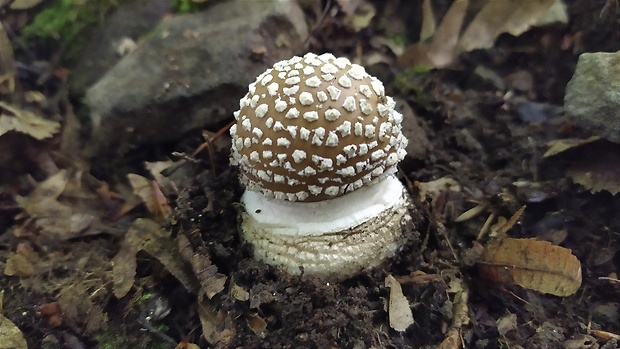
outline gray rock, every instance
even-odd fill
[[[232,0],[216,4],[202,13],[178,16],[165,21],[143,42],[131,53],[125,57],[88,90],[86,100],[91,112],[92,133],[85,150],[85,156],[121,154],[134,147],[144,144],[153,144],[177,139],[189,130],[217,125],[229,118],[238,105],[239,98],[246,92],[248,84],[267,67],[279,60],[290,57],[297,53],[308,34],[304,16],[296,1],[284,0],[256,1]]]
[[[134,0],[121,2],[112,14],[106,17],[104,27],[91,38],[85,48],[79,55],[76,65],[72,68],[69,83],[72,95],[83,96],[87,89],[91,86],[122,58],[121,46],[124,40],[132,40],[137,43],[140,38],[155,27],[170,9],[170,0]]]
[[[579,58],[574,75],[567,86],[564,102],[564,106],[566,113],[575,124],[592,133],[614,142],[620,142],[620,51],[613,53],[584,53]]]

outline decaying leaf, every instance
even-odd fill
[[[549,148],[542,157],[547,158],[561,153],[573,148],[579,147],[583,145],[591,143],[600,139],[600,136],[593,136],[586,139],[577,139],[575,138],[554,140],[548,143]]]
[[[453,307],[453,315],[451,323],[447,333],[446,333],[445,338],[437,347],[437,349],[457,349],[463,347],[462,338],[462,328],[470,322],[469,314],[468,299],[469,293],[462,280],[457,278],[451,279],[449,293],[454,294]]]
[[[478,261],[478,272],[484,278],[493,282],[508,285],[516,285],[541,292],[564,297],[574,294],[581,285],[582,279],[580,262],[568,249],[535,239],[523,239],[505,238],[496,240],[488,245]]]
[[[210,299],[217,294],[224,290],[227,277],[223,274],[219,273],[216,266],[212,264],[212,263],[208,255],[194,254],[191,260],[191,265],[197,277],[200,284],[201,290]]]
[[[145,162],[145,166],[150,172],[157,183],[167,195],[174,194],[178,194],[179,191],[176,183],[170,178],[162,174],[167,170],[176,166],[179,164],[169,160],[168,161],[150,162]]]
[[[229,285],[229,294],[235,299],[239,301],[245,301],[249,300],[250,296],[248,291],[234,282],[232,279]]]
[[[113,288],[115,297],[121,298],[125,296],[130,290],[134,283],[135,279],[137,262],[136,255],[139,251],[144,251],[160,261],[172,275],[176,277],[190,292],[195,292],[197,288],[196,279],[186,264],[184,264],[175,242],[170,233],[163,230],[159,224],[149,219],[137,219],[129,229],[121,245],[121,249],[112,260],[114,285]]]
[[[582,185],[593,193],[598,192],[603,190],[607,191],[613,195],[620,193],[620,147],[613,145],[602,151],[598,152],[587,152],[588,156],[580,157],[569,169],[567,174],[575,182]]]
[[[504,32],[516,36],[520,35],[538,22],[551,7],[556,0],[513,1],[511,0],[495,0],[493,1],[488,1],[485,5],[476,15],[461,37],[459,44],[460,52],[467,52],[475,49],[488,48],[492,47],[497,37]]]
[[[91,334],[96,333],[101,330],[107,328],[108,322],[108,317],[102,308],[102,303],[91,295],[92,291],[88,289],[86,285],[82,284],[77,284],[70,287],[63,288],[59,293],[57,301],[62,314],[63,323],[80,330],[85,333]]]
[[[392,275],[388,275],[385,280],[385,286],[390,288],[390,294],[388,306],[389,322],[390,327],[397,331],[405,331],[408,327],[414,323],[413,315],[407,299],[403,294],[401,285]]]
[[[91,207],[83,203],[89,200],[82,201],[78,205],[79,199],[70,205],[59,201],[59,198],[67,188],[70,181],[79,181],[81,177],[77,175],[71,175],[65,170],[61,170],[42,182],[26,197],[17,196],[16,201],[40,231],[57,239],[66,240],[80,236],[90,235],[98,233],[106,229],[97,217],[98,204]]]
[[[405,67],[422,66],[428,68],[441,68],[451,65],[461,53],[491,47],[500,34],[507,33],[517,36],[535,25],[542,25],[557,21],[561,22],[567,20],[566,10],[562,0],[539,0],[531,1],[487,0],[469,24],[462,30],[464,20],[469,17],[470,4],[469,0],[455,0],[436,28],[434,24],[435,20],[430,1],[425,1],[423,5],[423,21],[422,26],[421,41],[408,47],[398,59],[400,65]],[[433,37],[428,38],[431,32]]]
[[[0,313],[0,349],[28,349],[27,343],[21,331],[12,321],[5,317]],[[3,301],[3,291],[0,294],[0,305]]]
[[[43,1],[41,0],[15,0],[15,1],[11,3],[10,8],[14,10],[22,10],[31,8],[37,5]]]
[[[38,140],[50,138],[60,130],[60,122],[45,119],[28,110],[22,109],[12,105],[0,101],[0,136],[10,131],[14,131],[26,134]]]
[[[436,22],[435,17],[432,6],[431,0],[424,0],[422,7],[422,24],[420,32],[420,41],[424,41],[432,37],[435,32],[436,28]]]
[[[9,94],[13,93],[15,90],[15,78],[17,71],[14,56],[13,49],[10,41],[2,23],[0,21],[0,94],[4,93]]]
[[[376,13],[374,6],[366,0],[336,0],[342,11],[345,15],[345,21],[347,25],[357,32],[367,27]]]
[[[26,242],[22,242],[17,245],[16,251],[10,254],[5,265],[4,274],[8,276],[29,277],[37,273],[39,268],[38,264],[40,260],[39,254],[34,250],[30,244]]]
[[[246,317],[246,321],[248,325],[249,328],[256,334],[262,337],[264,337],[267,326],[267,322],[259,315],[254,313],[249,313]]]
[[[429,182],[414,182],[414,185],[419,189],[419,193],[420,201],[425,201],[428,197],[434,202],[441,193],[447,191],[460,192],[461,188],[460,184],[455,180],[451,178],[447,177],[443,177]]]
[[[128,174],[127,177],[133,189],[134,194],[140,197],[150,212],[159,219],[166,220],[172,215],[172,209],[168,202],[168,201],[157,182],[136,174]]]
[[[419,66],[430,68],[438,68],[445,67],[453,63],[458,54],[457,47],[460,32],[467,10],[469,4],[469,0],[456,0],[451,6],[429,42],[420,42],[408,47],[398,59],[399,64],[404,67]]]
[[[510,313],[506,315],[497,320],[497,329],[498,331],[501,336],[506,336],[507,333],[518,329],[517,320],[517,315],[512,313]]]
[[[198,302],[198,311],[199,317],[202,327],[203,335],[210,344],[214,345],[220,343],[224,348],[233,339],[236,333],[235,324],[231,314],[221,309],[219,311],[207,300],[199,301]]]

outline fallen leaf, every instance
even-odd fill
[[[575,138],[554,140],[548,143],[549,148],[542,157],[547,158],[577,147],[599,140],[601,138],[597,136],[593,136],[586,139],[577,139]]]
[[[167,198],[166,198],[157,182],[136,174],[128,174],[127,177],[135,195],[139,196],[145,204],[148,210],[157,218],[162,220],[166,220],[172,215],[172,209],[168,202]]]
[[[99,332],[108,326],[108,315],[102,308],[104,304],[101,300],[94,297],[91,290],[85,285],[77,282],[75,285],[61,289],[57,299],[58,305],[61,311],[63,323],[86,334],[93,334]]]
[[[431,0],[424,0],[422,6],[422,23],[420,33],[420,41],[425,41],[433,36],[435,32],[436,28],[436,21],[434,13],[432,6]]]
[[[563,297],[569,296],[575,293],[581,285],[582,279],[580,262],[568,249],[535,239],[523,239],[505,238],[493,241],[486,248],[477,264],[479,274],[486,279],[499,284],[516,285],[541,292]]]
[[[15,77],[17,72],[12,45],[2,23],[0,21],[0,93],[12,94],[15,90]]]
[[[455,62],[459,54],[477,49],[491,48],[499,34],[506,33],[518,36],[533,26],[565,21],[566,15],[566,10],[562,0],[540,0],[524,1],[502,0],[487,0],[468,25],[462,30],[464,20],[469,17],[470,5],[469,0],[456,0],[451,5],[438,26],[435,26],[435,20],[430,0],[422,3],[423,19],[420,38],[420,42],[409,46],[398,58],[399,64],[404,67],[410,67],[443,68],[449,66]]]
[[[420,201],[425,201],[428,197],[434,202],[440,194],[446,191],[460,192],[461,188],[460,184],[455,180],[451,178],[447,177],[443,177],[429,182],[414,182],[414,184],[419,190],[419,195]]]
[[[37,228],[43,233],[48,234],[57,239],[66,240],[79,236],[92,235],[100,232],[104,228],[96,216],[97,212],[98,206],[93,208],[83,205],[76,204],[68,205],[59,201],[59,198],[66,188],[70,180],[79,180],[80,177],[70,176],[67,170],[61,170],[37,185],[37,187],[26,197],[17,196],[15,199],[18,204],[32,220]]]
[[[195,254],[192,256],[191,263],[192,267],[199,281],[202,290],[209,299],[224,290],[227,277],[223,274],[219,273],[216,266],[212,264],[212,263],[208,255]]]
[[[505,336],[507,333],[512,331],[517,330],[518,326],[517,325],[517,318],[516,314],[514,314],[510,313],[510,314],[504,316],[497,320],[497,329],[499,333],[501,336]]]
[[[168,169],[172,168],[178,164],[174,162],[169,160],[168,161],[150,162],[145,162],[145,166],[149,171],[152,175],[155,180],[163,190],[165,194],[169,195],[174,194],[178,194],[179,191],[177,186],[174,181],[170,178],[162,174],[166,172]]]
[[[198,313],[202,328],[203,335],[208,342],[213,345],[218,344],[223,347],[227,346],[235,336],[236,332],[235,324],[230,313],[222,309],[218,311],[211,302],[198,300]]]
[[[249,300],[249,293],[247,290],[240,286],[235,283],[232,279],[229,285],[229,294],[235,299],[241,301],[245,301]]]
[[[459,42],[459,52],[468,52],[476,49],[491,48],[499,35],[503,33],[508,33],[514,36],[518,36],[537,23],[550,8],[554,4],[555,0],[539,0],[523,1],[501,0],[488,1],[476,15],[463,34]]]
[[[407,299],[403,294],[401,285],[392,275],[388,275],[385,279],[385,286],[390,288],[390,293],[388,306],[389,322],[390,327],[399,332],[405,331],[408,327],[414,323],[413,315]]]
[[[462,328],[470,322],[468,302],[469,294],[466,287],[461,279],[455,278],[450,281],[450,293],[454,293],[453,308],[452,310],[453,314],[452,321],[443,341],[435,349],[455,349],[464,347],[462,341]]]
[[[567,7],[563,0],[555,0],[553,4],[539,19],[536,24],[536,26],[542,26],[559,23],[564,24],[568,23],[568,16]]]
[[[112,260],[113,288],[114,295],[118,298],[124,297],[131,289],[135,281],[136,269],[137,264],[136,255],[139,251],[145,251],[162,263],[170,273],[174,276],[191,292],[195,292],[197,288],[196,279],[183,260],[177,248],[177,245],[169,232],[164,231],[159,224],[151,220],[140,218],[133,223],[126,234],[121,244],[121,248],[117,254]]]
[[[15,1],[11,3],[10,8],[14,10],[22,10],[31,8],[37,5],[43,1],[41,0],[15,0]]]
[[[262,337],[264,337],[267,326],[267,322],[261,317],[258,314],[251,313],[247,314],[246,319],[248,326],[254,333]]]
[[[0,101],[0,136],[10,131],[14,131],[26,134],[38,140],[50,138],[60,130],[60,122],[44,119],[33,112],[28,110],[22,109]]]
[[[12,321],[0,314],[0,349],[28,349],[27,343],[21,331]]]
[[[366,0],[336,0],[342,11],[345,15],[345,21],[349,27],[353,28],[353,31],[357,32],[369,26],[370,23],[376,14],[376,10],[372,4]]]
[[[32,246],[29,243],[23,242],[17,245],[16,251],[11,253],[8,258],[5,265],[4,274],[8,276],[27,277],[34,275],[37,271],[37,264],[40,260],[40,257],[37,252],[33,250]]]
[[[620,146],[614,144],[601,151],[596,152],[592,151],[586,152],[587,156],[581,157],[572,164],[568,170],[567,175],[575,182],[582,185],[593,193],[601,191],[607,191],[613,195],[620,193]]]
[[[443,18],[440,25],[435,31],[429,42],[422,41],[406,48],[402,55],[398,57],[399,64],[403,67],[415,67],[440,68],[448,66],[453,63],[458,54],[457,46],[461,29],[469,4],[469,0],[456,0],[452,4]]]

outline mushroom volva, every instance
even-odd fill
[[[290,273],[342,279],[355,275],[363,269],[376,266],[395,254],[404,241],[411,218],[409,211],[411,203],[405,187],[395,176],[397,163],[405,157],[407,141],[401,131],[402,115],[395,110],[395,101],[386,95],[382,82],[367,73],[363,67],[352,63],[346,58],[337,58],[330,54],[308,54],[279,62],[259,76],[250,84],[248,93],[240,100],[239,110],[234,113],[236,123],[230,129],[232,140],[231,163],[239,167],[241,183],[247,188],[241,199],[244,208],[241,214],[241,232],[243,239],[254,246],[255,258],[284,269]]]

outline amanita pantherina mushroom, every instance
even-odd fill
[[[402,183],[394,176],[397,163],[404,158],[407,140],[401,132],[402,115],[394,110],[395,102],[385,95],[383,83],[368,74],[364,68],[344,58],[336,58],[330,54],[309,54],[279,62],[259,76],[249,87],[249,92],[240,100],[240,110],[235,112],[236,124],[231,127],[232,145],[231,163],[239,167],[241,182],[247,189],[241,199],[244,209],[241,226],[243,239],[254,245],[255,258],[279,266],[293,274],[313,275],[341,279],[351,276],[365,268],[376,266],[396,253],[404,239],[405,228],[412,219],[409,213],[410,199]]]

